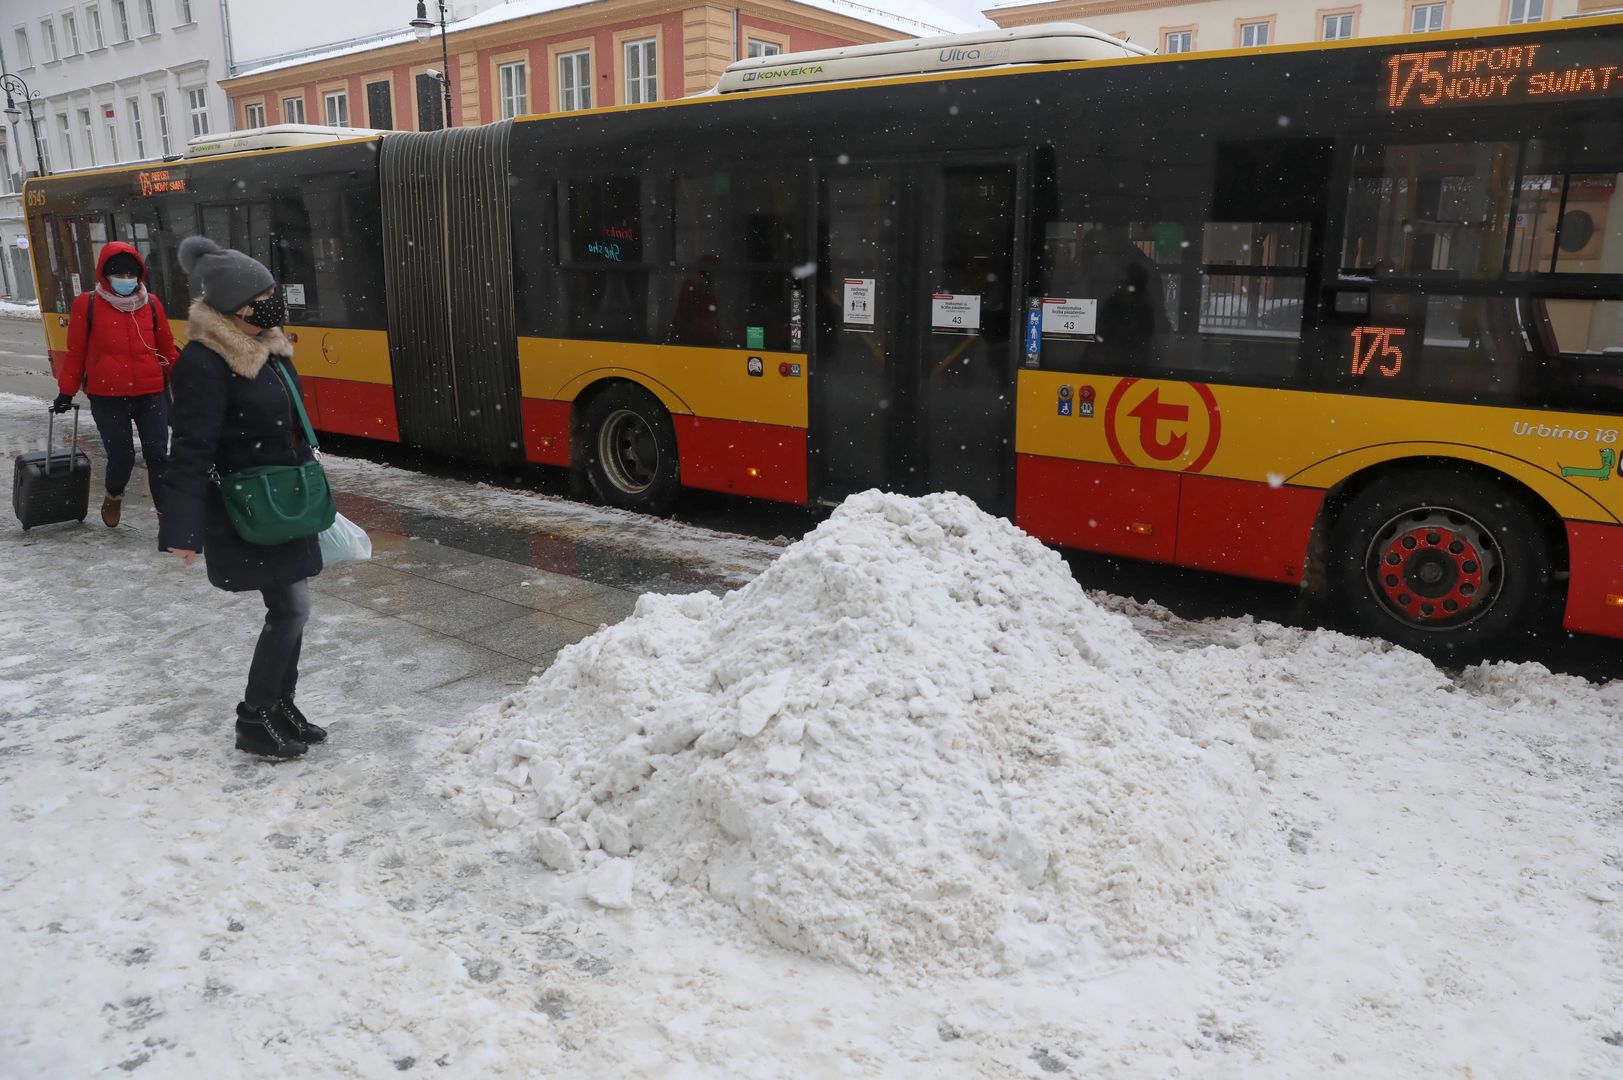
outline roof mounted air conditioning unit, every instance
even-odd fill
[[[214,135],[199,136],[190,140],[182,157],[187,160],[250,151],[314,145],[345,140],[372,137],[391,133],[373,129],[301,124],[281,124]]]
[[[947,72],[1006,66],[1085,62],[1151,55],[1151,51],[1079,24],[1053,23],[938,37],[892,41],[827,50],[776,55],[735,61],[725,69],[714,91],[723,94],[844,81]]]

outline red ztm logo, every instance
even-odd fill
[[[1171,461],[1183,453],[1187,444],[1187,435],[1179,433],[1170,434],[1165,440],[1160,437],[1159,428],[1161,422],[1178,423],[1188,423],[1189,411],[1187,405],[1161,404],[1159,397],[1159,389],[1155,389],[1127,414],[1139,421],[1139,435],[1140,443],[1145,452],[1157,461]]]
[[[1205,384],[1169,382],[1147,383],[1134,377],[1120,380],[1109,395],[1104,410],[1104,433],[1111,455],[1119,464],[1141,468],[1170,468],[1198,474],[1213,459],[1221,437],[1221,414],[1214,394]]]
[[[1353,345],[1351,363],[1351,373],[1355,378],[1364,376],[1371,364],[1379,358],[1382,362],[1378,368],[1381,374],[1389,378],[1394,377],[1401,371],[1404,357],[1395,340],[1406,335],[1406,330],[1402,328],[1376,327],[1355,327],[1351,333]]]

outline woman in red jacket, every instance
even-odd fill
[[[168,437],[165,383],[178,352],[161,302],[145,289],[146,266],[139,253],[131,245],[116,241],[106,244],[98,259],[96,289],[76,298],[71,309],[67,353],[55,372],[61,392],[52,404],[55,412],[67,411],[77,390],[85,388],[106,455],[105,494],[101,510],[102,521],[111,529],[120,522],[122,496],[133,470],[135,455],[132,427],[139,433],[155,508],[161,509],[159,490],[167,459]]]

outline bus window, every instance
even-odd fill
[[[700,174],[675,176],[672,187],[674,272],[656,273],[651,301],[654,325],[663,328],[663,342],[712,347],[752,347],[784,351],[789,349],[798,192],[805,185],[791,171],[719,170]],[[749,327],[762,331],[757,343],[750,346]]]
[[[387,301],[381,261],[363,254],[381,250],[380,203],[376,189],[355,181],[352,174],[335,171],[308,176],[296,191],[282,187],[261,210],[268,214],[272,257],[264,259],[286,291],[289,324],[374,329],[387,326]],[[254,229],[262,227],[257,215],[248,221]]]
[[[44,215],[43,222],[47,235],[47,262],[52,280],[39,282],[42,308],[67,313],[77,295],[95,288],[95,258],[107,238],[105,218],[101,215],[81,215]]]
[[[1616,407],[1622,382],[1613,358],[1623,346],[1618,334],[1618,300],[1584,298],[1582,293],[1623,296],[1623,218],[1617,170],[1572,167],[1549,144],[1500,143],[1357,147],[1336,307],[1347,315],[1339,329],[1337,385],[1370,393],[1464,401],[1503,401],[1577,408]]]
[[[1057,159],[1053,196],[1058,220],[1044,223],[1037,284],[1042,297],[1095,303],[1095,334],[1043,335],[1040,366],[1059,370],[1222,379],[1244,384],[1281,385],[1296,382],[1302,366],[1302,342],[1311,247],[1321,233],[1331,146],[1322,140],[1296,138],[1224,142],[1213,145],[1131,144],[1111,147],[1109,161]]]
[[[678,175],[673,179],[674,255],[677,264],[695,264],[707,253],[728,264],[789,265],[794,257],[792,229],[796,212],[796,188],[803,186],[799,177],[786,170],[719,170],[693,175]]]
[[[558,183],[558,200],[561,242],[559,252],[562,287],[557,298],[564,313],[563,337],[649,343],[649,262],[657,260],[663,237],[650,227],[657,219],[644,196],[643,176],[609,176]]]
[[[1169,290],[1178,288],[1175,261],[1182,245],[1181,239],[1158,245],[1156,237],[1182,237],[1182,227],[1176,223],[1135,223],[1118,225],[1095,222],[1054,222],[1047,224],[1039,285],[1043,297],[1088,301],[1093,304],[1094,324],[1078,333],[1046,336],[1043,345],[1043,366],[1063,370],[1104,370],[1141,371],[1157,360],[1174,327],[1168,305]],[[1175,260],[1171,274],[1158,258],[1158,254]]]
[[[1366,144],[1356,147],[1353,180],[1347,203],[1347,223],[1341,264],[1345,271],[1369,272],[1380,266],[1401,277],[1441,274],[1466,279],[1497,278],[1502,272],[1520,146],[1512,142],[1382,146]]]
[[[1535,332],[1544,336],[1549,361],[1540,367],[1544,394],[1570,407],[1623,411],[1623,300],[1548,300],[1534,301],[1527,305],[1529,322]]]
[[[1623,194],[1620,190],[1620,173],[1614,172],[1541,174],[1524,176],[1520,186],[1510,267],[1511,272],[1572,274],[1623,273]]]
[[[1207,340],[1202,366],[1224,371],[1265,370],[1282,378],[1294,370],[1302,331],[1310,224],[1303,222],[1209,222],[1204,228],[1199,331]],[[1229,348],[1222,348],[1217,339],[1228,338]]]
[[[203,233],[221,245],[246,253],[268,267],[272,265],[272,212],[270,203],[257,202],[207,206],[202,209]]]

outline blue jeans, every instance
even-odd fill
[[[291,699],[295,693],[303,630],[311,611],[311,601],[307,578],[262,592],[266,608],[265,623],[256,645],[243,701],[251,708],[271,707],[284,698]]]
[[[149,473],[149,485],[155,507],[161,511],[161,481],[167,463],[168,435],[167,399],[163,393],[130,397],[89,395],[92,416],[99,432],[106,456],[105,486],[108,496],[121,497],[133,472],[135,453],[132,425],[139,432],[142,452]]]

